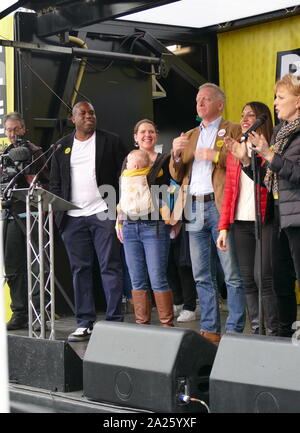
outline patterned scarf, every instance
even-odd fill
[[[282,154],[284,149],[288,142],[289,137],[293,132],[296,129],[300,126],[300,118],[298,118],[290,122],[284,121],[280,129],[275,138],[275,142],[273,146],[273,151],[278,154]],[[278,197],[278,175],[269,168],[267,168],[265,177],[264,182],[269,192],[272,191],[275,198]]]

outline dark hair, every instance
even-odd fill
[[[94,107],[91,102],[86,100],[84,100],[77,102],[72,108],[72,116],[74,116],[76,109],[77,111],[78,106],[82,104],[86,104],[92,107],[94,111]]]
[[[273,129],[273,123],[271,114],[270,110],[268,106],[261,102],[255,101],[250,101],[252,102],[248,102],[244,105],[243,109],[243,111],[246,106],[250,106],[256,116],[256,118],[259,118],[263,114],[267,116],[267,119],[265,123],[257,129],[257,132],[265,137],[268,143],[270,143],[271,138]]]
[[[137,133],[139,128],[142,123],[148,123],[152,125],[155,129],[156,133],[158,133],[158,131],[157,127],[153,121],[148,119],[143,119],[139,121],[138,121],[134,127],[133,132],[135,134]]]

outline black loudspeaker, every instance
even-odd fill
[[[210,377],[210,407],[212,412],[223,413],[275,413],[300,412],[300,377],[299,373],[300,359],[300,347],[292,343],[291,339],[285,338],[248,335],[225,335],[221,340]]]
[[[129,407],[144,409],[156,412],[203,412],[207,410],[199,403],[185,403],[179,400],[179,395],[185,394],[208,402],[209,376],[216,353],[216,346],[206,340],[194,331],[184,329],[103,321],[96,323],[83,360],[83,389],[85,397],[100,402],[108,402]]]
[[[15,335],[8,335],[9,378],[9,382],[55,391],[68,392],[82,389],[82,359],[76,354],[68,343],[64,341],[39,339]]]

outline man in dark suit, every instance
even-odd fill
[[[94,109],[90,103],[83,101],[78,103],[73,107],[72,120],[75,126],[75,131],[59,140],[61,147],[57,150],[52,158],[50,179],[50,190],[55,194],[66,200],[70,201],[78,208],[69,211],[56,213],[56,221],[67,251],[72,271],[75,302],[75,314],[78,328],[68,337],[68,341],[81,341],[86,340],[90,337],[96,317],[95,303],[93,293],[93,259],[96,252],[100,269],[102,283],[107,303],[106,320],[117,321],[123,321],[121,306],[123,283],[122,266],[120,256],[120,246],[115,233],[115,203],[117,199],[119,176],[125,153],[118,136],[103,130],[96,130],[96,117]],[[104,190],[109,191],[105,198]]]

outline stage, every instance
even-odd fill
[[[131,413],[146,412],[133,408],[128,408],[110,404],[101,403],[89,400],[84,395],[83,390],[67,392],[60,392],[53,390],[49,390],[16,383],[10,382],[9,387],[11,412],[42,413],[66,413],[70,412],[75,413]],[[56,340],[62,342],[67,340],[68,335],[76,329],[76,322],[72,315],[67,317],[60,317],[55,323]],[[83,342],[68,343],[81,360],[83,360],[88,343],[88,341]],[[197,304],[197,320],[186,323],[179,323],[175,320],[175,326],[181,328],[199,330],[199,307]],[[8,332],[8,336],[19,336],[28,337],[28,330],[24,330],[12,331]],[[126,313],[124,322],[130,323],[134,323],[134,313]],[[159,326],[156,309],[154,308],[152,312],[152,323]],[[104,320],[104,314],[99,312],[98,317],[99,321]],[[226,310],[226,302],[223,309]],[[225,317],[225,311],[221,314]]]
[[[9,386],[10,396],[10,404],[11,412],[42,413],[46,412],[57,413],[66,413],[70,412],[85,413],[109,413],[130,413],[147,412],[135,408],[123,407],[117,405],[101,403],[89,400],[85,397],[82,389],[69,392],[63,392],[36,387],[29,384],[22,384],[10,382]],[[56,341],[62,342],[67,341],[68,335],[76,329],[76,322],[72,315],[67,317],[61,317],[55,321]],[[68,344],[82,361],[88,344],[88,341]],[[197,304],[197,320],[192,322],[182,323],[174,322],[175,326],[182,329],[188,329],[199,330],[199,307]],[[28,330],[11,331],[7,333],[10,336],[28,337]],[[152,312],[152,324],[160,326],[155,307]],[[126,313],[124,322],[130,323],[134,323],[134,313]],[[221,310],[222,321],[224,321],[226,316],[226,301]],[[99,321],[104,320],[104,314],[99,312],[98,317]],[[34,382],[36,378],[33,374],[32,381]],[[43,374],[39,370],[38,374]]]

